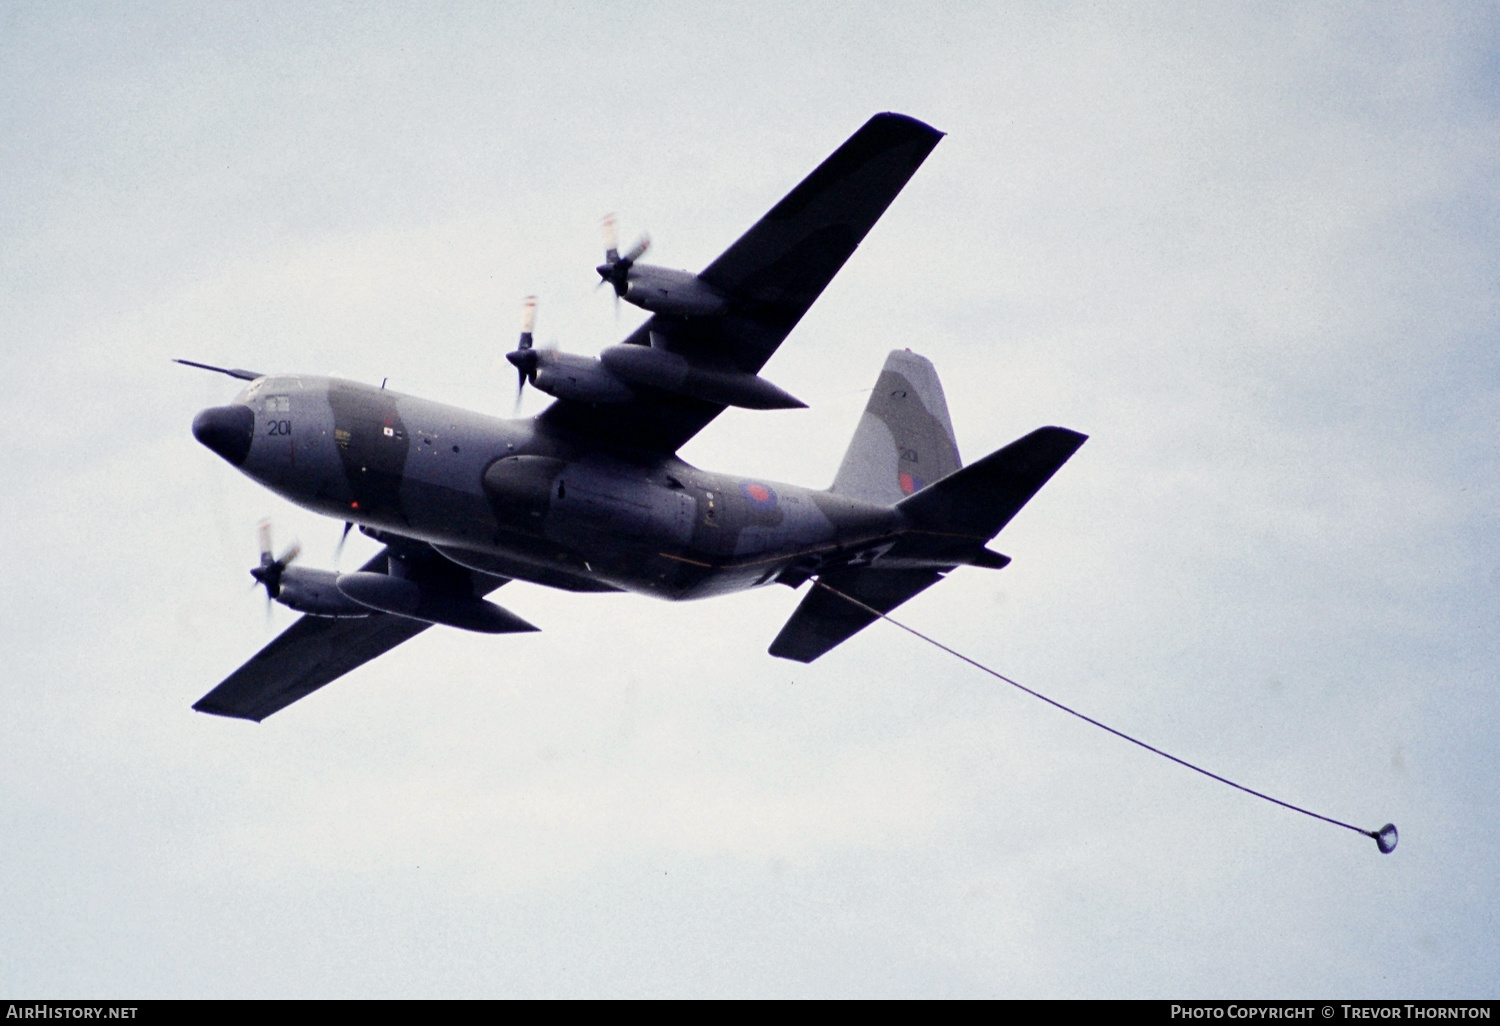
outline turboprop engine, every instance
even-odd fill
[[[395,553],[387,559],[387,572],[363,571],[348,573],[291,566],[301,552],[295,542],[278,558],[272,557],[269,520],[259,524],[261,561],[250,573],[266,591],[268,599],[313,617],[360,618],[379,612],[485,633],[510,633],[536,631],[534,626],[507,610],[474,594],[467,578],[456,580],[425,580],[421,566]]]
[[[339,574],[333,571],[291,566],[300,553],[300,547],[294,543],[277,558],[272,558],[270,523],[266,519],[259,524],[260,562],[250,573],[266,591],[268,602],[273,600],[296,611],[315,616],[339,618],[358,618],[370,616],[371,608],[354,601],[341,592],[337,584]]]
[[[644,386],[727,406],[759,410],[803,408],[807,405],[758,375],[730,369],[713,368],[695,364],[661,346],[657,333],[652,333],[652,346],[618,345],[606,348],[599,358],[568,354],[552,349],[537,349],[533,344],[535,297],[526,297],[519,347],[505,356],[518,370],[517,405],[526,382],[556,398],[593,403],[621,403],[635,398],[635,386]]]
[[[609,282],[618,298],[651,312],[684,317],[718,315],[729,308],[725,297],[691,272],[638,263],[639,258],[650,248],[650,238],[644,235],[630,251],[622,255],[618,250],[614,215],[608,215],[602,222],[606,248],[605,261],[595,269],[604,284]]]
[[[617,296],[625,301],[651,312],[684,317],[717,315],[727,310],[727,303],[723,296],[690,272],[649,265],[637,264],[630,268],[626,277],[624,291],[617,291]]]

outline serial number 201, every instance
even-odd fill
[[[267,435],[283,435],[288,436],[292,434],[291,425],[290,420],[271,420],[267,422]]]

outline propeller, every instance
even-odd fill
[[[538,363],[538,354],[533,348],[533,331],[535,320],[536,296],[525,296],[518,349],[506,354],[506,359],[518,369],[518,381],[513,416],[518,413],[525,384],[529,378],[534,381]]]
[[[634,247],[622,256],[619,251],[617,229],[614,214],[609,214],[601,221],[606,249],[605,262],[595,268],[601,279],[600,284],[609,283],[615,292],[617,308],[619,299],[625,296],[628,286],[628,278],[631,267],[650,247],[650,237],[643,233]]]
[[[339,563],[344,546],[350,532],[354,525],[352,521],[346,521],[343,526],[343,530],[334,552],[334,561],[335,567]]]
[[[280,594],[282,576],[287,567],[296,560],[301,550],[300,545],[294,541],[278,558],[272,558],[271,543],[271,527],[269,519],[264,519],[257,525],[260,545],[260,564],[249,571],[254,579],[266,589],[268,608],[270,601]]]

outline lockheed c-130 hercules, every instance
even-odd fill
[[[263,528],[261,562],[251,572],[270,598],[305,614],[194,705],[203,712],[258,721],[437,624],[494,634],[538,629],[485,597],[513,579],[578,592],[628,591],[680,601],[775,583],[812,586],[769,648],[771,655],[809,663],[961,565],[999,569],[1010,560],[986,546],[1084,441],[1084,434],[1045,426],[968,466],[962,466],[941,386],[931,362],[906,350],[889,353],[832,486],[819,490],[702,471],[679,459],[676,451],[729,406],[767,411],[804,405],[758,374],[943,136],[912,117],[886,113],[873,117],[708,267],[696,274],[642,264],[645,241],[622,255],[611,238],[599,275],[624,300],[653,314],[646,323],[596,358],[533,347],[528,312],[518,348],[507,355],[521,379],[556,400],[535,417],[504,419],[337,378],[263,374],[179,360],[250,382],[231,404],[201,411],[192,424],[196,439],[246,475],[302,507],[358,527],[385,547],[355,573],[292,566],[295,549],[275,558]]]

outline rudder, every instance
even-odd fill
[[[961,463],[942,387],[932,362],[908,350],[894,350],[889,355],[869,399],[830,491],[853,498],[885,504],[895,503],[959,469]]]

